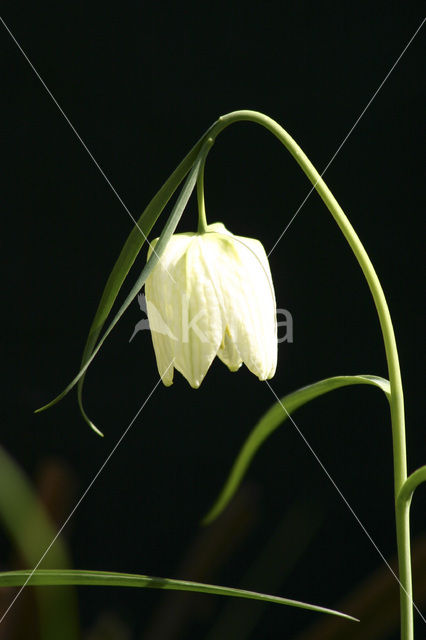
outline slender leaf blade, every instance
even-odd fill
[[[179,185],[186,176],[198,155],[202,145],[202,139],[200,139],[178,166],[156,194],[147,206],[129,235],[109,276],[89,331],[80,366],[84,366],[90,357],[102,329],[127,276],[150,232],[155,223]],[[85,413],[82,403],[82,391],[85,377],[85,373],[79,380],[77,389],[79,406],[85,420],[97,431]]]
[[[0,519],[19,553],[29,565],[35,565],[55,536],[55,528],[26,475],[4,448],[0,446]],[[39,609],[39,617],[43,637],[47,640],[57,637],[58,623],[65,625],[61,636],[64,640],[77,640],[79,633],[76,614],[77,610],[76,594],[71,590],[58,590],[55,594],[37,593],[37,602]],[[69,555],[64,540],[59,536],[50,552],[43,562],[44,566],[52,565],[71,566]]]
[[[32,586],[73,585],[115,587],[133,587],[194,592],[215,595],[230,596],[290,606],[333,615],[354,621],[359,621],[352,616],[327,608],[281,597],[252,591],[191,581],[147,576],[145,575],[83,570],[38,570],[34,572],[28,570],[0,572],[0,586],[6,587],[27,585]]]
[[[325,379],[299,389],[285,396],[271,407],[258,422],[249,435],[241,449],[232,467],[228,477],[220,494],[213,506],[202,521],[204,525],[212,522],[225,508],[235,493],[241,482],[254,456],[263,443],[288,417],[286,410],[290,414],[305,404],[320,396],[342,387],[360,384],[372,385],[381,389],[389,399],[390,390],[389,381],[378,376],[368,375],[356,375],[354,376],[338,376]],[[285,412],[281,405],[285,406]]]
[[[157,243],[154,251],[145,265],[138,279],[101,338],[86,359],[79,372],[61,393],[50,402],[35,411],[40,412],[49,408],[61,400],[78,382],[82,380],[88,367],[96,356],[106,339],[123,314],[140,291],[149,275],[160,259],[171,236],[174,232],[186,206],[196,183],[201,160],[199,156],[188,176]],[[80,389],[79,398],[79,403],[83,416],[91,428],[100,435],[103,435],[88,417],[82,406]]]

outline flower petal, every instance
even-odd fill
[[[222,342],[217,354],[221,361],[233,372],[237,371],[241,366],[243,362],[237,347],[233,341],[228,327],[226,327]]]
[[[251,372],[263,380],[270,378],[275,373],[277,357],[276,321],[275,296],[268,261],[262,245],[257,240],[236,236],[229,238],[223,235],[217,235],[215,240],[212,233],[211,241],[216,243],[216,252],[215,271],[222,292],[224,320],[229,331],[230,339],[236,346],[242,359]]]
[[[180,291],[181,299],[181,333],[175,346],[175,366],[195,389],[199,387],[211,364],[218,351],[223,336],[222,316],[214,284],[207,269],[203,253],[203,235],[195,237],[185,254],[176,266],[174,274],[176,281],[181,287]]]
[[[191,240],[191,234],[180,234],[172,237],[161,259],[147,279],[145,286],[145,291],[147,303],[147,313],[150,325],[152,338],[158,369],[163,382],[167,387],[173,383],[174,361],[174,343],[176,338],[173,332],[180,315],[173,303],[175,284],[173,273],[175,264],[185,251]],[[148,255],[148,259],[158,240],[158,238],[152,242]]]

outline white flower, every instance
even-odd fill
[[[164,385],[172,385],[174,368],[181,372],[193,388],[198,388],[216,355],[234,372],[244,363],[262,381],[274,376],[277,359],[277,333],[275,297],[269,265],[264,248],[258,240],[232,235],[220,222],[208,226],[206,233],[183,233],[172,236],[160,260],[146,280],[147,310],[158,369]],[[159,316],[169,331],[159,330]],[[152,242],[149,257],[158,239]]]

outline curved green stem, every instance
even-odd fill
[[[209,130],[206,135],[214,139],[224,129],[235,122],[248,121],[262,125],[278,138],[299,164],[321,197],[338,225],[351,248],[363,272],[374,300],[382,332],[388,367],[390,386],[390,404],[393,444],[395,501],[407,477],[404,407],[403,392],[397,347],[389,309],[382,287],[369,257],[350,222],[319,173],[292,137],[274,120],[258,112],[247,110],[243,110],[230,113],[220,118]],[[403,640],[413,640],[413,613],[409,521],[395,505],[399,570],[401,607],[401,633]]]
[[[422,466],[414,472],[407,478],[405,482],[401,488],[399,493],[397,497],[397,505],[402,506],[402,504],[407,504],[409,508],[412,498],[413,494],[415,490],[421,483],[426,482],[426,466]]]
[[[201,159],[197,179],[197,193],[198,215],[198,233],[205,233],[207,230],[207,224],[204,194],[204,176],[205,162],[209,151],[213,143],[213,140],[210,136],[207,140],[207,144],[203,148],[201,155]]]

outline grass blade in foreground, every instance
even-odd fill
[[[36,586],[68,585],[118,587],[133,587],[196,592],[214,595],[231,596],[291,606],[304,609],[333,615],[353,621],[358,621],[356,618],[334,610],[276,596],[245,590],[190,581],[156,577],[152,577],[144,575],[97,571],[73,570],[38,570],[34,572],[27,570],[20,571],[0,572],[0,586],[6,587],[27,585]]]
[[[15,548],[29,566],[35,566],[55,535],[56,530],[37,494],[23,471],[4,448],[0,446],[0,521],[13,542]],[[61,633],[61,640],[77,640],[79,636],[76,594],[69,590],[57,590],[56,593],[36,592],[41,632],[43,640],[53,640]],[[72,566],[63,538],[59,537],[44,561],[44,565]]]
[[[255,426],[245,442],[238,455],[222,490],[214,505],[202,521],[204,525],[212,522],[225,508],[237,490],[255,454],[262,444],[288,417],[282,406],[290,414],[302,406],[315,398],[339,388],[352,385],[361,384],[373,385],[379,388],[389,397],[389,381],[378,376],[368,375],[357,375],[353,376],[338,376],[322,380],[302,388],[285,396],[268,410]]]

